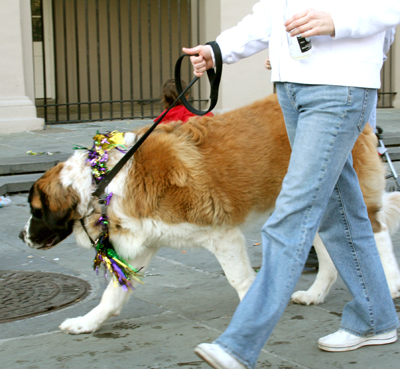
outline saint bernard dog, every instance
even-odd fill
[[[108,209],[110,238],[118,254],[136,268],[144,271],[161,246],[186,249],[188,245],[206,248],[216,256],[228,280],[242,299],[255,277],[255,273],[249,262],[244,237],[239,227],[243,224],[250,213],[267,213],[272,211],[289,163],[290,151],[282,113],[275,94],[248,106],[214,117],[193,118],[185,124],[173,123],[158,126],[108,186],[107,193],[114,193]],[[87,163],[87,152],[78,149],[71,158],[46,172],[31,188],[29,196],[31,216],[19,237],[31,247],[38,249],[50,249],[73,232],[79,245],[93,247],[80,221],[82,219],[91,238],[95,240],[101,231],[96,224],[101,212],[98,201],[91,196],[93,189],[91,167]],[[393,250],[390,234],[397,230],[400,222],[400,192],[385,193],[385,170],[376,149],[377,140],[368,124],[353,148],[354,162],[393,299],[400,295],[400,272]],[[66,320],[60,325],[60,330],[73,334],[94,332],[110,317],[118,315],[131,294],[118,287],[111,280],[102,297],[100,304],[84,316]],[[292,297],[294,302],[307,305],[322,303],[336,279],[337,272],[318,235],[313,243],[319,257],[319,271],[314,283],[308,291],[295,292]],[[134,132],[125,134],[126,145],[131,146],[148,128],[142,128]],[[123,154],[114,149],[109,152],[108,168],[112,168]]]

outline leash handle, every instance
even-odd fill
[[[202,111],[195,108],[189,103],[184,94],[182,96],[181,70],[181,66],[183,59],[187,56],[192,56],[187,54],[180,56],[176,63],[175,68],[175,83],[178,94],[182,103],[191,113],[202,116],[206,114],[212,110],[216,106],[218,99],[219,86],[221,78],[222,72],[222,56],[220,48],[217,42],[213,41],[205,43],[212,47],[214,53],[215,61],[215,69],[211,68],[207,70],[207,74],[210,84],[211,89],[210,94],[210,105],[207,111]]]
[[[161,121],[170,110],[181,100],[184,105],[191,111],[198,115],[204,115],[213,109],[217,103],[218,95],[218,91],[222,70],[222,56],[218,44],[215,42],[210,42],[211,47],[213,47],[216,60],[217,69],[215,73],[212,67],[210,75],[207,70],[207,72],[211,85],[211,95],[210,93],[211,102],[209,110],[204,112],[193,108],[184,96],[186,93],[199,78],[200,77],[195,77],[183,92],[180,77],[180,68],[182,60],[187,54],[182,55],[178,60],[175,67],[175,77],[176,79],[178,69],[179,81],[176,85],[178,92],[178,97],[171,105],[153,124],[138,140],[118,162],[105,176],[96,187],[95,191],[93,192],[93,196],[100,197],[103,193],[108,185],[117,174],[138,149],[145,140]]]

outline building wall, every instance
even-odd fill
[[[220,99],[216,111],[223,112],[246,105],[254,101],[273,93],[273,86],[270,71],[266,70],[264,66],[265,59],[268,55],[268,51],[266,50],[232,65],[224,65],[220,93]],[[258,1],[254,0],[205,0],[204,10],[206,16],[204,36],[203,42],[207,41],[214,40],[222,31],[235,25],[246,15],[252,12],[252,6]]]
[[[2,82],[0,86],[0,134],[43,128],[43,120],[37,118],[33,95],[34,87],[33,80],[30,7],[30,0],[11,1],[7,0],[0,0],[1,15],[0,30],[0,73]],[[265,51],[233,65],[225,65],[221,89],[221,98],[216,110],[221,111],[229,110],[248,104],[273,92],[273,85],[270,81],[270,73],[264,67],[264,62],[269,52]],[[192,34],[185,33],[181,38],[174,39],[174,54],[172,58],[174,62],[180,53],[180,46],[195,46],[197,40],[190,45],[190,40],[195,40],[199,29],[201,34],[199,42],[203,43],[210,40],[214,40],[221,31],[236,24],[247,14],[251,12],[252,6],[257,0],[186,0],[191,2],[193,8],[199,6],[201,14],[199,25],[193,18]],[[394,91],[399,92],[394,99],[394,107],[400,108],[400,27],[397,27],[397,35],[393,48],[394,63],[393,76]],[[165,79],[170,77],[170,65],[159,65],[160,46],[154,41],[152,53],[157,63],[152,70],[153,85],[155,90]],[[149,59],[144,59],[143,77],[150,74]],[[75,57],[68,56],[71,60],[71,76],[77,77],[73,69],[78,64]],[[67,54],[76,48],[73,40],[67,47]],[[119,53],[118,46],[113,43],[113,54]],[[119,75],[118,63],[114,62],[113,67]],[[126,65],[127,57],[124,50],[123,69]],[[206,88],[207,82],[204,77],[200,83]],[[97,66],[88,72],[98,74]],[[86,46],[81,44],[82,39],[78,39],[80,49]],[[143,37],[147,38],[148,32],[145,27]],[[187,69],[187,79],[191,78],[191,73]],[[108,92],[103,94],[102,99],[108,98]],[[142,16],[144,23],[147,18],[147,13]],[[92,93],[97,94],[96,87],[92,88]],[[104,71],[104,78],[108,79],[107,71]],[[87,77],[87,67],[82,77]],[[68,0],[66,3],[68,8],[72,2]],[[161,45],[162,53],[168,53]],[[82,15],[81,10],[77,18],[81,19]],[[112,87],[117,92],[119,86]],[[166,31],[160,30],[163,37]],[[143,90],[150,89],[148,84]],[[176,27],[178,23],[174,22],[172,26]],[[78,1],[79,7],[84,2]]]

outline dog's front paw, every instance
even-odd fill
[[[315,305],[322,303],[323,303],[325,295],[324,297],[322,294],[315,295],[315,294],[308,291],[298,291],[294,293],[293,293],[291,297],[292,301],[297,304],[308,305],[314,304]]]
[[[73,318],[65,320],[59,327],[61,331],[71,334],[79,334],[95,332],[100,326],[100,324],[97,324],[92,322],[88,319],[84,317],[76,317],[78,318]]]

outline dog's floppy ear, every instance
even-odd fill
[[[46,190],[49,190],[41,193],[42,202],[48,206],[45,207],[52,216],[52,220],[56,222],[56,223],[80,218],[80,214],[76,211],[79,201],[79,197],[74,189],[70,185],[68,188],[64,188],[61,184],[57,182],[49,186]]]
[[[137,139],[137,135],[133,132],[126,132],[124,135],[125,144],[127,147],[131,147],[135,143]]]
[[[60,173],[64,165],[61,162],[60,164],[46,172],[35,184],[36,189],[40,195],[42,204],[46,204],[46,207],[50,212],[62,214],[69,214],[71,218],[77,218],[79,214],[76,214],[76,208],[80,200],[76,191],[70,185],[66,188],[60,183]]]

